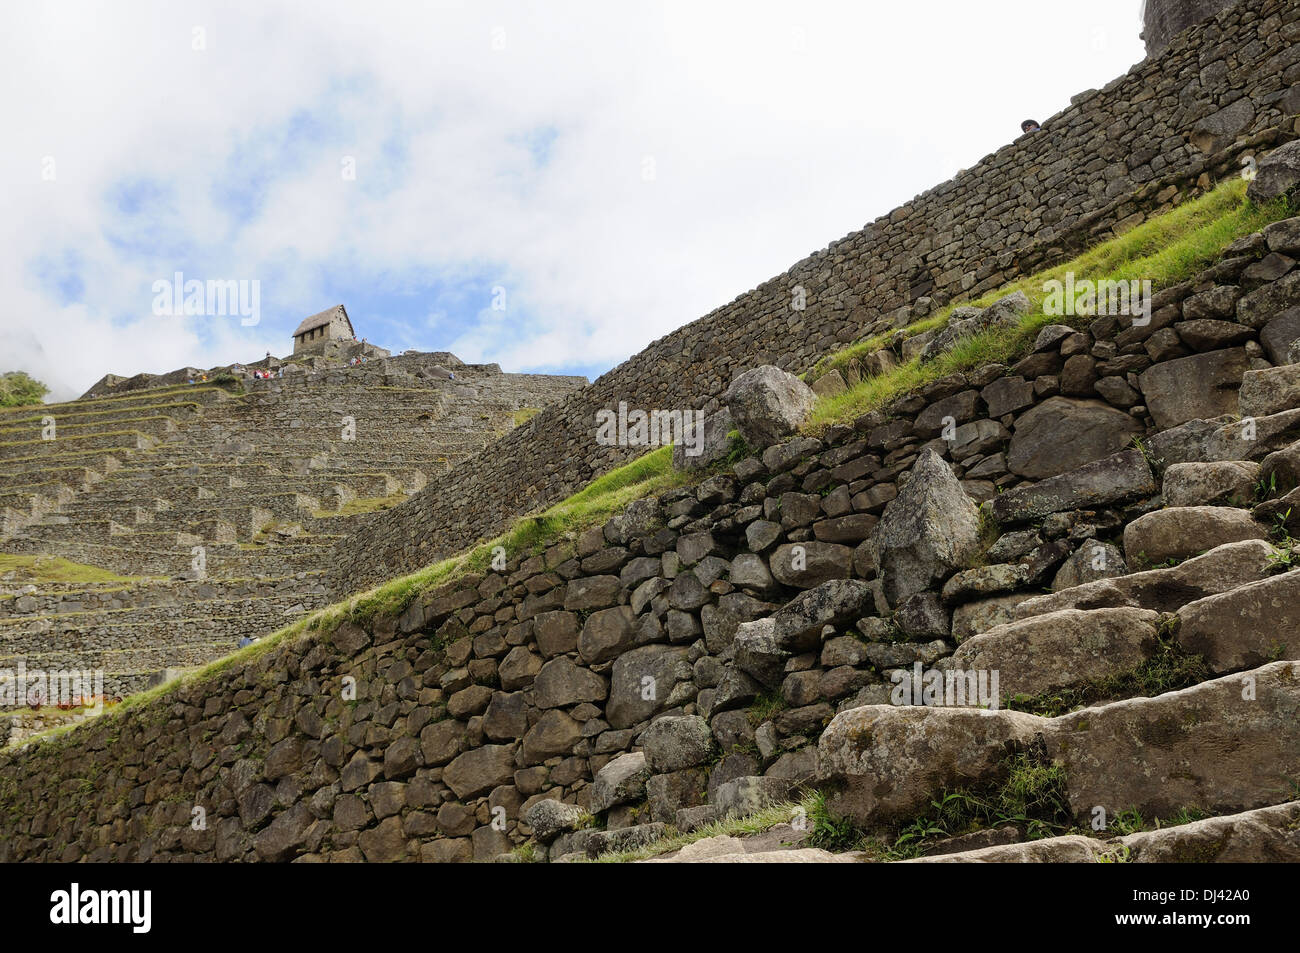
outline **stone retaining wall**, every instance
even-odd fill
[[[966,638],[1007,619],[1007,602],[988,596],[984,576],[901,600],[878,582],[874,534],[884,509],[907,488],[906,475],[928,449],[940,454],[975,499],[1024,500],[1004,493],[1122,451],[1135,437],[1235,410],[1242,373],[1294,359],[1300,219],[1238,242],[1221,262],[1190,282],[1162,292],[1150,326],[1111,318],[1043,331],[1035,352],[1011,368],[994,365],[943,380],[853,424],[772,447],[688,487],[635,503],[604,525],[538,554],[513,554],[504,571],[466,576],[420,596],[404,612],[279,644],[208,678],[36,746],[0,754],[0,860],[488,860],[530,837],[526,811],[546,798],[600,814],[605,829],[577,832],[550,849],[553,855],[626,847],[728,809],[740,810],[813,776],[817,736],[838,711],[890,700],[894,671],[941,662]],[[1119,455],[1147,473],[1128,498],[1041,520],[1011,513],[995,548],[1015,586],[1069,586],[1081,581],[1084,548],[1113,540],[1159,501],[1147,466],[1135,451]],[[763,635],[736,642],[741,624],[771,618],[773,638],[787,640],[765,656]],[[1283,438],[1261,423],[1261,442]]]

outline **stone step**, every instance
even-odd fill
[[[104,612],[120,609],[146,609],[206,602],[213,600],[242,602],[252,598],[281,597],[316,588],[324,595],[324,587],[317,585],[322,573],[292,575],[257,582],[217,579],[203,582],[142,580],[129,583],[73,584],[48,584],[26,587],[21,592],[0,596],[0,620],[29,618],[35,616],[60,616],[88,612]]]
[[[1055,513],[1081,508],[1096,507],[1137,500],[1155,494],[1157,489],[1150,467],[1142,454],[1136,450],[1128,450],[1108,456],[1073,470],[997,495],[986,504],[994,519],[1003,524],[1022,523]]]
[[[1131,671],[1158,653],[1160,615],[1152,610],[1133,608],[1108,608],[1091,610],[1065,609],[1001,625],[965,640],[947,661],[934,667],[941,670],[998,673],[997,688],[1002,697],[1031,697],[1084,685],[1089,682]]]
[[[118,411],[149,406],[168,401],[195,403],[208,406],[230,399],[230,395],[218,387],[188,387],[142,390],[127,396],[96,398],[44,405],[39,410],[51,415]],[[0,426],[7,419],[20,419],[32,415],[32,407],[0,409]]]
[[[1266,416],[1300,407],[1300,365],[1283,365],[1264,369],[1249,370],[1244,374],[1239,395],[1239,411],[1244,418]]]
[[[1248,510],[1225,506],[1189,506],[1167,508],[1144,514],[1126,525],[1122,534],[1126,562],[1131,570],[1175,559],[1179,560],[1206,552],[1222,545],[1249,540],[1267,540],[1267,529],[1255,521]]]
[[[82,452],[66,452],[54,465],[47,457],[32,457],[20,459],[11,458],[4,461],[3,472],[8,478],[15,480],[22,479],[26,482],[42,482],[47,474],[54,474],[70,468],[83,468],[101,474],[113,472],[121,468],[123,460],[129,459],[134,451],[124,450],[117,454],[90,450]]]
[[[1203,555],[1189,559],[1173,567],[1150,570],[1098,580],[1053,593],[1025,599],[1011,610],[1013,615],[1021,619],[1069,608],[1092,609],[1127,606],[1163,612],[1173,612],[1190,602],[1266,578],[1271,573],[1278,550],[1263,540],[1249,540],[1216,547]]]
[[[951,657],[936,664],[936,669],[998,673],[998,684],[1003,697],[1031,697],[1073,688],[1132,671],[1158,653],[1161,621],[1158,612],[1137,608],[1103,608],[1090,610],[1064,609],[997,626],[962,643]],[[1203,657],[1211,675],[1220,675],[1255,667],[1280,659],[1300,659],[1300,572],[1286,572],[1187,603],[1178,610],[1171,640],[1184,652]]]
[[[1138,863],[1280,863],[1300,861],[1300,802],[1293,802],[1105,839],[1070,835],[908,860],[903,863],[1095,863],[1099,861]]]
[[[61,485],[77,491],[88,489],[103,479],[103,474],[87,467],[70,466],[62,467],[46,467],[39,470],[25,470],[11,469],[7,467],[0,474],[0,490],[29,488],[34,486]]]
[[[896,825],[920,814],[943,792],[1004,781],[1015,753],[1037,752],[1062,769],[1068,808],[1078,822],[1087,824],[1098,807],[1110,816],[1133,809],[1148,817],[1168,817],[1191,807],[1221,815],[1285,802],[1294,796],[1294,778],[1300,776],[1300,733],[1294,729],[1300,713],[1300,662],[1281,661],[1151,698],[1137,698],[1089,708],[1051,719],[1010,711],[981,711],[969,708],[866,706],[841,712],[831,722],[819,741],[817,779],[832,789],[829,808],[863,826]]]
[[[1288,409],[1270,415],[1257,417],[1226,415],[1206,420],[1194,420],[1153,435],[1147,442],[1148,454],[1161,466],[1167,467],[1179,463],[1200,463],[1230,461],[1255,461],[1300,439],[1300,409]]]
[[[1203,655],[1213,673],[1226,673],[1259,666],[1273,660],[1300,658],[1300,571],[1291,571],[1188,603],[1178,610],[1177,640],[1186,651]]]
[[[24,654],[21,658],[29,671],[74,671],[101,670],[108,675],[118,675],[126,673],[149,674],[165,668],[201,666],[230,654],[238,649],[238,635],[218,641],[172,644],[158,644],[147,647],[116,650],[80,651],[73,652],[57,651]],[[0,669],[14,669],[20,657],[0,655]]]

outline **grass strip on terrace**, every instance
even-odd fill
[[[17,555],[0,553],[0,578],[14,572],[19,582],[36,584],[45,583],[71,583],[82,584],[138,581],[147,577],[122,576],[99,567],[73,562],[62,557],[39,555]]]
[[[1062,264],[1006,286],[971,302],[955,302],[937,315],[904,329],[907,337],[944,325],[953,309],[964,304],[983,308],[1008,294],[1023,291],[1032,307],[1015,328],[996,328],[961,340],[956,347],[932,360],[910,359],[890,372],[867,378],[839,394],[818,400],[807,430],[816,433],[832,424],[848,423],[861,414],[874,410],[932,381],[985,364],[1009,364],[1029,353],[1040,330],[1053,323],[1085,328],[1096,315],[1058,316],[1044,314],[1045,282],[1062,279],[1072,271],[1076,281],[1150,281],[1157,291],[1187,280],[1217,260],[1231,243],[1291,214],[1291,207],[1283,200],[1262,207],[1245,201],[1246,183],[1235,178],[1214,190]],[[887,346],[893,331],[845,348],[821,363],[809,377],[843,367],[853,359]]]

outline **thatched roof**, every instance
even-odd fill
[[[355,338],[355,333],[343,305],[338,305],[303,320],[293,334],[294,337],[304,334],[316,328],[332,323],[334,319],[341,316],[349,331]]]

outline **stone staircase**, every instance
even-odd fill
[[[1008,781],[1018,757],[1061,770],[1060,789],[1073,827],[1092,834],[1029,840],[1022,825],[1013,843],[949,852],[940,842],[923,861],[1300,860],[1300,573],[1291,570],[1300,548],[1289,536],[1299,450],[1300,364],[1247,370],[1240,393],[1240,415],[1186,423],[1152,437],[1146,456],[1131,450],[994,498],[984,508],[1006,522],[991,551],[1014,551],[1015,537],[1034,524],[1068,515],[1075,526],[1097,512],[1078,505],[1107,506],[1161,485],[1157,506],[1126,522],[1112,543],[1097,538],[1080,580],[1048,594],[1014,593],[1024,562],[985,565],[950,576],[939,597],[951,608],[984,597],[956,651],[933,665],[947,685],[996,672],[999,697],[953,708],[951,696],[935,704],[854,706],[840,711],[819,738],[816,781],[831,791],[830,808],[866,831],[893,832],[951,792],[990,790]],[[1195,682],[1173,691],[1147,693],[1133,675],[1168,653],[1196,662],[1182,669]],[[1179,816],[1211,815],[1195,823],[1120,836],[1111,824],[1134,812],[1147,823]],[[1063,699],[1071,710],[1050,718],[1033,712]],[[1133,477],[1099,482],[1097,473],[1126,473]]]

